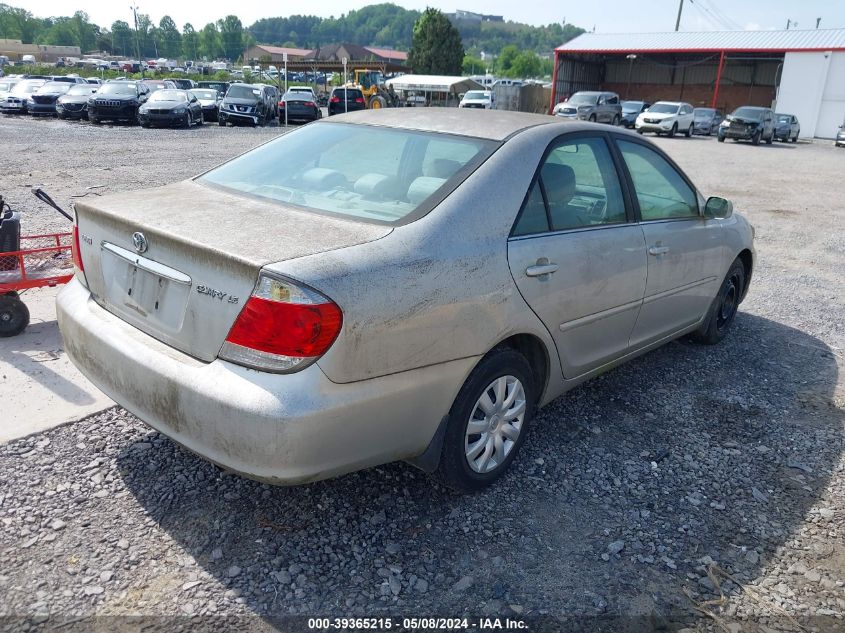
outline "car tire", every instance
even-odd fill
[[[619,125],[620,121],[620,117],[618,115],[614,115],[613,119],[611,124],[615,127]]]
[[[149,129],[151,126],[149,122],[145,122],[143,120],[140,124],[142,128]]]
[[[636,129],[637,133],[642,135],[643,133],[644,135],[644,130],[640,129]]]
[[[596,122],[597,119],[595,114],[591,114],[588,119],[589,122]]]
[[[744,264],[737,258],[732,264],[716,296],[712,302],[702,326],[690,336],[693,341],[700,344],[711,345],[718,343],[725,337],[733,322],[744,291],[747,276]]]
[[[676,135],[678,126],[677,127],[677,123],[674,123],[671,129],[668,133],[668,137],[672,138]]]
[[[93,117],[89,115],[89,120],[92,124],[99,125],[101,121],[100,120],[98,117],[94,116]]]
[[[0,295],[0,337],[4,338],[18,335],[26,328],[29,323],[30,317],[28,309],[22,301],[15,295],[7,294],[5,295]]]
[[[792,143],[797,143],[798,137],[796,136],[794,136],[791,140]]]
[[[201,126],[205,123],[204,116],[201,112],[200,114],[200,118],[196,121],[197,126]]]
[[[771,145],[773,143],[774,137],[774,133],[765,141],[767,145]]]
[[[491,484],[504,474],[514,459],[525,439],[529,423],[534,414],[536,395],[535,379],[530,365],[523,355],[509,348],[497,348],[486,355],[469,375],[457,396],[449,412],[440,461],[437,473],[440,480],[449,487],[460,492],[477,491]],[[510,399],[512,407],[505,408]]]
[[[182,129],[187,129],[191,127],[192,122],[192,118],[190,112],[188,112],[187,114],[186,112],[184,119],[181,123],[180,127],[184,128]]]
[[[226,125],[226,121],[218,118],[218,126],[223,127],[227,126]]]
[[[689,138],[692,136],[693,129],[693,125],[691,123],[690,125],[686,131],[685,134],[686,137]]]
[[[761,140],[761,132],[758,131],[753,135],[751,140],[753,145],[759,145],[759,144]]]
[[[718,142],[722,143],[725,141],[725,137],[717,134],[717,138]]]

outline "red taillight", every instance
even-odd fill
[[[284,101],[280,101],[278,104],[278,106],[282,108],[286,107],[286,106]]]
[[[332,96],[330,100],[331,103],[340,103],[340,98],[336,96]]]
[[[364,99],[362,98],[356,98],[355,101],[357,103],[364,103]]]
[[[80,272],[84,272],[80,251],[79,235],[78,226],[74,223],[72,233],[72,241],[71,248],[72,262]]]
[[[307,107],[315,107],[315,104],[316,103],[308,101],[310,102],[306,102],[303,104]]]
[[[336,304],[318,292],[293,282],[262,275],[254,292],[245,305],[231,329],[219,354],[223,359],[258,369],[281,372],[301,369],[313,362],[327,351],[339,334],[343,319],[341,310]]]

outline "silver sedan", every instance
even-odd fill
[[[537,409],[583,381],[683,335],[711,345],[725,337],[749,285],[754,265],[753,229],[722,197],[705,199],[673,161],[649,141],[624,130],[539,115],[457,109],[394,109],[348,114],[304,126],[193,179],[144,192],[128,192],[76,203],[75,278],[58,296],[59,323],[70,359],[103,391],[152,426],[194,452],[230,470],[280,485],[307,482],[404,459],[463,491],[481,488],[499,478],[515,459]]]

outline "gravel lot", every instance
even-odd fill
[[[845,627],[845,382],[841,377],[845,344],[845,216],[839,183],[845,170],[845,151],[820,142],[755,147],[703,138],[657,139],[706,193],[724,195],[756,225],[759,260],[751,292],[726,343],[708,348],[677,342],[617,369],[560,398],[541,412],[511,473],[490,491],[467,497],[450,493],[410,466],[396,464],[298,488],[274,488],[229,475],[171,443],[120,408],[0,447],[0,619],[0,630],[69,624],[61,630],[91,630],[93,615],[181,616],[145,621],[149,627],[224,627],[217,615],[244,615],[224,621],[229,628],[284,628],[284,623],[254,616],[447,616],[495,614],[526,618],[534,630],[609,624],[611,629],[796,630],[796,619],[809,630],[840,631]],[[190,176],[281,133],[280,128],[156,130],[4,117],[0,119],[0,190],[14,207],[26,211],[26,231],[63,228],[63,220],[26,193],[29,186],[42,183],[60,204],[69,204],[71,196],[155,186]]]

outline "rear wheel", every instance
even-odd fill
[[[469,492],[486,487],[503,475],[514,459],[526,436],[528,424],[533,416],[536,397],[533,372],[526,358],[512,349],[500,348],[489,353],[470,374],[460,391],[449,413],[438,475],[445,484],[458,491]]]
[[[383,96],[376,94],[371,97],[369,104],[369,109],[382,109],[387,107],[387,100]]]
[[[9,337],[18,335],[28,326],[30,317],[28,309],[16,295],[7,294],[0,296],[0,337]]]
[[[691,335],[692,340],[698,343],[711,345],[720,342],[726,335],[733,322],[744,290],[746,279],[746,272],[743,264],[738,258],[732,264],[710,308],[707,317],[701,327]]]
[[[620,122],[620,118],[618,115],[614,115],[612,122],[613,127],[614,126],[618,126]]]

